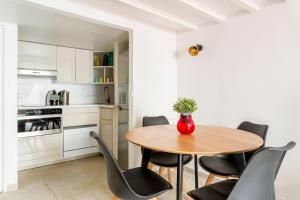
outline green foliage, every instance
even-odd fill
[[[195,100],[191,98],[179,98],[175,104],[174,103],[173,110],[179,113],[187,113],[191,114],[192,113],[196,110],[197,110],[197,104]]]

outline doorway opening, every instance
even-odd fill
[[[1,2],[1,9],[9,9],[9,12],[1,12],[0,21],[16,24],[18,28],[18,58],[17,73],[18,78],[17,85],[17,97],[18,103],[16,121],[17,129],[16,138],[18,145],[18,166],[20,171],[53,164],[97,155],[101,152],[88,135],[90,131],[96,131],[110,147],[122,168],[128,168],[128,147],[125,135],[129,127],[130,115],[132,107],[129,93],[131,85],[131,52],[131,30],[117,28],[59,14],[15,2]]]

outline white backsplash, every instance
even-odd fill
[[[60,84],[55,82],[57,81],[50,78],[40,78],[36,77],[32,78],[24,77],[18,77],[18,105],[45,105],[45,101],[46,95],[49,90],[56,90],[57,92],[62,90],[66,90],[70,92],[70,104],[86,104],[105,103],[103,90],[104,90],[103,86],[96,85],[78,84]],[[110,86],[110,94],[112,100],[113,98],[113,86]]]

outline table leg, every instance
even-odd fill
[[[178,158],[177,173],[177,186],[176,190],[177,188],[176,195],[176,200],[182,200],[182,193],[183,177],[183,158],[182,160],[183,155],[182,154],[178,154]]]
[[[142,160],[141,167],[148,168],[148,165],[150,160],[151,150],[149,149],[143,148],[142,155]]]
[[[198,189],[198,159],[197,155],[194,155],[194,166],[195,174],[194,172],[195,178],[195,189]]]

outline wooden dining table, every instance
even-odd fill
[[[194,155],[195,179],[195,187],[198,188],[198,170],[197,155],[204,155],[208,156],[210,155],[225,154],[240,153],[254,150],[263,145],[263,140],[258,136],[252,133],[241,130],[219,126],[197,125],[193,134],[189,135],[181,135],[177,130],[176,125],[159,125],[155,126],[152,126],[137,128],[128,132],[126,136],[127,140],[135,144],[144,148],[141,166],[147,168],[149,163],[152,150],[177,154],[178,161],[177,170],[177,176],[176,199],[181,200],[182,198],[183,163],[183,155],[186,154]]]

